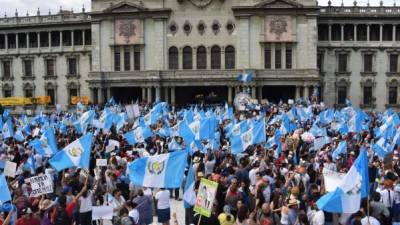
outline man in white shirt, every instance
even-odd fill
[[[157,212],[158,222],[164,224],[162,225],[167,225],[169,224],[170,216],[170,195],[169,191],[162,188],[156,193],[155,198],[157,201]]]

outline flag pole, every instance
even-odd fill
[[[201,213],[200,215],[199,213],[199,219],[197,225],[200,225],[202,217]]]

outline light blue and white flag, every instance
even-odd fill
[[[266,141],[265,123],[263,122],[258,122],[254,124],[252,128],[247,131],[239,136],[236,136],[231,139],[231,149],[232,153],[236,154],[241,153],[249,146],[255,144],[259,144]]]
[[[137,143],[141,143],[145,141],[145,139],[151,136],[152,135],[152,131],[151,130],[148,126],[142,127],[141,128],[140,126],[135,129],[124,134],[123,135],[130,145],[133,145]]]
[[[89,133],[71,143],[52,157],[49,161],[50,165],[58,171],[60,171],[66,168],[75,167],[79,167],[89,169],[89,163],[92,143],[93,135],[92,133]]]
[[[335,149],[332,154],[332,158],[335,160],[337,159],[340,154],[346,154],[347,148],[346,148],[347,146],[347,142],[345,141],[341,141]]]
[[[2,174],[0,174],[0,202],[1,204],[8,201],[11,201],[11,196],[6,179],[4,173]]]
[[[26,161],[25,162],[23,167],[24,171],[28,171],[32,174],[30,175],[34,175],[36,170],[35,161],[34,157],[32,156],[34,155],[30,155]]]
[[[372,150],[382,159],[388,154],[392,152],[394,149],[394,144],[391,143],[390,140],[386,139],[385,137],[381,137],[376,143],[372,144]]]
[[[26,139],[25,138],[21,129],[22,128],[18,128],[16,132],[14,134],[14,139],[20,142],[22,142]]]
[[[13,132],[14,134],[13,129],[12,123],[9,117],[6,121],[7,122],[3,125],[2,132],[3,139],[4,139],[8,138],[13,137]]]
[[[368,163],[367,150],[363,149],[351,168],[350,169],[336,189],[335,191],[326,194],[320,198],[317,202],[318,208],[324,211],[334,213],[347,213],[351,214],[357,212],[360,208],[361,199],[368,196],[369,183],[368,174]]]
[[[57,153],[58,149],[56,139],[54,134],[55,132],[53,128],[49,126],[44,132],[39,139],[36,139],[30,142],[30,146],[31,146],[35,149],[36,153],[37,153],[43,156],[52,156],[52,155]]]
[[[185,167],[187,163],[187,151],[176,151],[171,153],[152,156],[148,157],[140,158],[134,161],[128,166],[129,170],[129,176],[130,180],[133,184],[145,187],[164,188],[177,188],[181,187],[184,174]]]
[[[184,200],[184,208],[190,208],[195,205],[196,199],[195,184],[193,170],[192,164],[190,164],[186,181],[184,189],[183,202]]]
[[[348,122],[348,131],[351,132],[356,133],[360,133],[362,129],[362,125],[363,119],[361,114],[360,113],[356,113],[356,114],[352,116],[350,120]]]
[[[239,81],[247,83],[245,82],[251,82],[253,79],[253,73],[251,72],[247,72],[249,73],[243,73],[238,75],[237,78],[238,82]]]

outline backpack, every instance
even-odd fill
[[[67,225],[71,224],[71,221],[65,209],[61,207],[58,207],[56,212],[56,216],[54,221],[54,225]]]

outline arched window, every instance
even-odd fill
[[[169,69],[177,69],[179,68],[178,59],[178,49],[175,47],[170,47],[169,50]]]
[[[192,59],[192,48],[188,46],[187,46],[183,48],[183,69],[191,69],[193,68]]]
[[[225,49],[225,68],[228,69],[235,69],[235,48],[232,46],[227,46]]]
[[[197,69],[206,69],[207,65],[207,63],[206,48],[203,46],[201,46],[197,48]]]
[[[221,50],[219,46],[213,46],[211,49],[211,69],[221,69]]]

